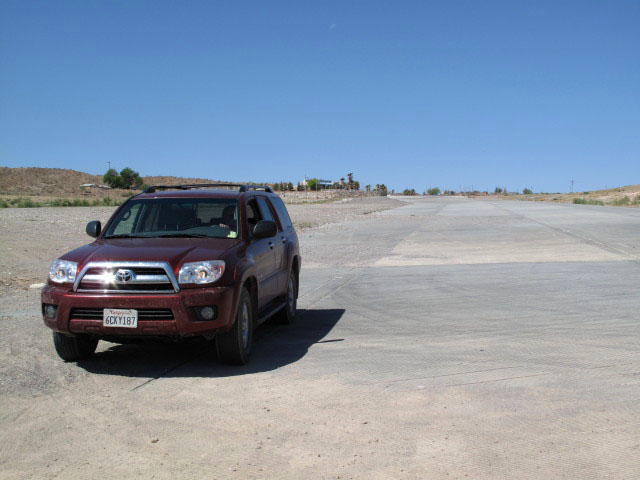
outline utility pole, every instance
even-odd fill
[[[570,192],[573,193],[574,181],[575,180],[571,180],[570,183],[571,189],[570,187]]]
[[[111,167],[111,162],[110,161],[106,162],[108,163],[108,168],[110,171]]]

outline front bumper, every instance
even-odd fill
[[[233,287],[221,287],[186,289],[174,294],[100,294],[72,292],[67,288],[48,285],[43,288],[41,296],[42,304],[52,304],[58,306],[55,318],[51,319],[43,315],[44,324],[55,331],[66,333],[87,333],[102,336],[128,336],[166,336],[170,337],[211,336],[223,331],[227,331],[233,325],[235,298]],[[102,319],[83,318],[71,314],[72,309],[88,309],[86,308],[143,309],[171,309],[174,318],[170,320],[139,320],[137,328],[104,327]],[[200,320],[195,309],[203,306],[216,306],[217,316],[211,321]]]

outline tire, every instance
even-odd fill
[[[292,270],[290,273],[287,285],[287,290],[285,293],[285,307],[278,312],[275,316],[276,323],[289,325],[295,322],[294,321],[296,316],[297,307],[298,287],[296,273]]]
[[[252,344],[253,337],[254,317],[253,304],[250,293],[243,287],[233,327],[228,332],[218,335],[215,340],[218,357],[220,361],[226,364],[239,365],[243,365],[248,362]]]
[[[62,334],[58,332],[53,332],[53,340],[56,351],[60,358],[66,361],[75,361],[87,359],[93,355],[98,345],[99,339],[88,335],[84,335],[70,336]]]

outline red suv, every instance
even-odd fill
[[[295,317],[301,261],[297,236],[283,201],[267,186],[220,184],[200,185],[154,186],[130,198],[118,208],[103,228],[99,221],[91,221],[85,231],[97,240],[62,256],[51,264],[48,285],[42,290],[42,313],[45,324],[52,329],[55,348],[60,358],[70,361],[84,359],[94,354],[99,339],[121,343],[161,337],[174,339],[196,336],[214,339],[220,361],[241,365],[249,361],[254,327],[273,316],[283,323],[291,323]]]

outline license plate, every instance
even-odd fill
[[[113,327],[136,328],[138,320],[138,312],[134,309],[104,309],[103,314],[103,326],[108,327]]]

